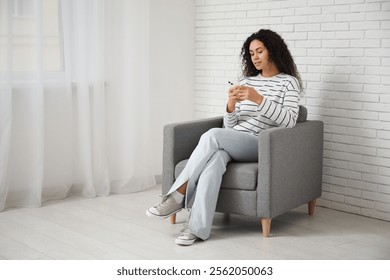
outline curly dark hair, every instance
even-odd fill
[[[298,80],[301,90],[303,87],[301,78],[295,63],[291,54],[285,42],[281,36],[275,32],[267,29],[260,29],[258,32],[254,33],[246,39],[243,45],[241,50],[242,66],[243,75],[248,77],[252,76],[256,76],[262,72],[256,69],[252,62],[251,57],[249,50],[250,43],[254,40],[258,40],[262,42],[268,51],[269,57],[270,62],[275,63],[275,64],[280,72],[290,75],[296,78]]]

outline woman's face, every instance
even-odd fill
[[[251,60],[254,65],[256,69],[261,71],[265,69],[266,69],[267,65],[269,68],[269,58],[268,51],[262,42],[256,39],[251,42],[249,47],[249,51],[251,58]]]

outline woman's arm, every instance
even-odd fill
[[[257,92],[253,87],[243,86],[238,87],[234,90],[239,100],[249,100],[258,104],[258,115],[271,120],[279,126],[284,127],[291,127],[295,126],[298,115],[299,110],[299,106],[300,94],[298,84],[295,80],[288,81],[285,87],[283,92],[280,92],[281,96],[283,96],[283,103],[281,104],[274,102],[266,97]]]
[[[224,126],[227,128],[232,128],[237,124],[238,120],[239,112],[240,110],[237,102],[239,102],[237,95],[236,90],[239,86],[234,86],[230,88],[228,92],[228,101],[226,107],[226,112],[224,116]]]
[[[300,93],[298,85],[295,81],[289,81],[286,86],[283,97],[283,103],[279,104],[268,99],[264,97],[259,107],[258,111],[260,115],[273,121],[281,127],[294,127],[296,123],[298,117],[299,109]]]

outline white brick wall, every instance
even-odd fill
[[[390,0],[288,0],[284,1],[264,0],[196,0],[195,25],[196,46],[195,53],[196,76],[195,101],[195,114],[198,119],[222,114],[225,106],[228,81],[236,81],[240,70],[239,54],[243,41],[252,33],[261,28],[268,28],[279,32],[289,45],[305,84],[306,92],[302,102],[308,109],[310,119],[322,119],[325,124],[323,195],[318,204],[323,206],[358,214],[390,221]]]

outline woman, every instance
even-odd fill
[[[175,242],[180,245],[191,245],[198,239],[205,240],[209,238],[220,186],[228,161],[257,162],[258,135],[263,130],[274,127],[294,127],[298,116],[301,87],[301,79],[289,50],[283,39],[276,32],[262,29],[247,38],[242,47],[241,53],[244,78],[240,80],[239,85],[233,86],[228,90],[228,98],[224,120],[225,128],[214,128],[203,134],[197,146],[190,157],[186,166],[160,204],[150,207],[145,214],[151,217],[166,218],[188,206],[189,201],[193,199],[190,215],[184,229]]]

